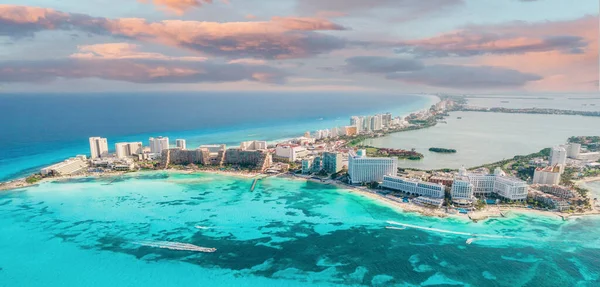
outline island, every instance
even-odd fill
[[[431,152],[442,153],[455,153],[458,152],[454,149],[450,149],[434,147],[429,148],[430,153]]]

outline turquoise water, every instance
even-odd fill
[[[41,184],[35,187],[0,193],[0,286],[290,286],[321,285],[432,286],[441,284],[462,286],[597,286],[600,282],[600,221],[589,216],[563,221],[552,216],[511,215],[507,218],[474,223],[458,219],[440,219],[399,212],[368,198],[329,185],[271,177],[260,181],[254,192],[249,192],[252,179],[206,174],[180,174],[156,172],[132,174],[110,184],[111,179],[79,179]],[[158,241],[179,242],[218,249],[214,254],[152,247],[144,243]],[[388,220],[416,226],[403,230],[386,229]],[[480,234],[470,246],[464,242],[471,237],[461,232]]]
[[[361,93],[229,93],[196,93],[97,94],[43,95],[0,95],[0,124],[0,181],[17,178],[36,172],[41,168],[79,154],[89,154],[89,136],[107,137],[110,151],[116,142],[141,141],[147,146],[149,137],[169,136],[173,145],[176,138],[186,139],[188,147],[219,143],[236,146],[242,141],[253,140],[263,140],[270,141],[301,136],[305,132],[348,125],[350,116],[383,112],[390,112],[397,116],[427,108],[439,99],[435,97],[389,94],[369,94],[368,98]]]

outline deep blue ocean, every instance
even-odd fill
[[[349,115],[365,115],[380,112],[389,112],[400,115],[425,108],[434,102],[434,98],[396,94],[334,93],[239,93],[200,92],[196,93],[82,94],[0,94],[0,180],[12,179],[33,172],[42,167],[78,154],[89,154],[87,139],[92,136],[108,137],[110,150],[118,141],[142,141],[146,146],[150,136],[169,136],[174,144],[174,138],[186,138],[190,147],[201,144],[223,143],[236,146],[243,140],[266,140],[270,141],[302,135],[305,131],[349,125]]]

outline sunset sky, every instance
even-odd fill
[[[238,91],[374,91],[483,93],[498,91],[558,92],[590,92],[598,90],[598,68],[599,0],[255,0],[5,0],[0,6],[0,92],[192,91],[215,90]]]

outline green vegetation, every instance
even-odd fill
[[[478,200],[474,203],[474,207],[478,210],[479,210],[483,209],[486,205],[485,201],[483,200]]]
[[[429,148],[430,153],[431,152],[442,153],[455,153],[458,152],[454,149],[448,149],[442,148],[433,147]]]
[[[551,149],[549,148],[545,148],[538,152],[527,155],[517,155],[511,159],[507,159],[493,163],[483,165],[471,168],[469,169],[486,168],[492,171],[496,168],[499,167],[508,172],[516,171],[516,175],[523,180],[527,180],[533,177],[533,173],[535,169],[535,166],[530,165],[529,161],[535,158],[545,158],[550,155]]]
[[[29,184],[33,184],[41,180],[42,178],[43,177],[39,174],[35,174],[28,177],[27,177],[25,181]]]
[[[424,156],[424,155],[413,150],[392,149],[386,148],[378,148],[371,146],[360,145],[356,147],[366,149],[367,156],[372,157],[396,157],[400,159],[417,160],[421,160]]]

